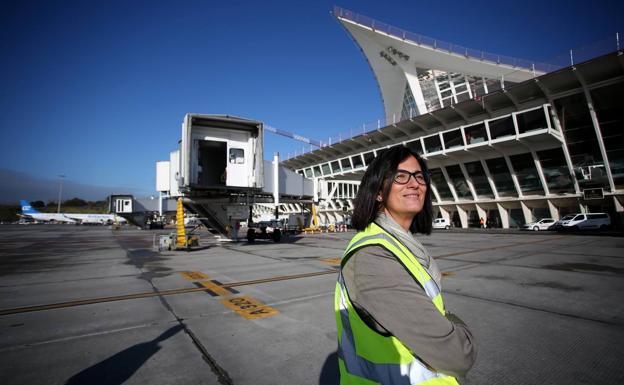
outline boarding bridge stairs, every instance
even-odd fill
[[[222,210],[216,210],[212,206],[215,204],[204,203],[197,201],[186,199],[182,201],[186,210],[199,216],[198,219],[206,228],[210,233],[217,236],[226,237],[228,236],[228,231],[227,227],[228,223],[228,218],[224,215],[226,212]]]

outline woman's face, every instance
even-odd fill
[[[383,202],[385,212],[391,215],[394,220],[405,228],[404,224],[406,224],[408,229],[413,218],[423,209],[427,187],[426,184],[420,184],[414,176],[410,176],[406,184],[395,183],[393,179],[389,181],[392,185],[386,202]],[[409,173],[422,172],[421,166],[415,157],[410,156],[399,164],[397,171],[404,171]],[[419,179],[423,182],[423,178]]]

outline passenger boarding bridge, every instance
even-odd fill
[[[182,135],[178,149],[170,153],[169,160],[156,163],[156,189],[160,192],[158,214],[162,217],[165,205],[173,206],[171,202],[181,198],[185,208],[196,215],[208,229],[217,234],[223,235],[227,234],[227,227],[244,220],[252,220],[254,206],[261,211],[264,206],[256,206],[262,203],[271,205],[276,216],[275,208],[282,204],[298,204],[302,213],[304,203],[311,203],[314,196],[313,181],[279,165],[279,158],[276,154],[272,162],[263,159],[263,123],[238,117],[218,115],[186,114],[182,126]],[[149,216],[155,214],[153,202],[143,202],[130,196],[112,196],[111,211],[116,213],[143,227]]]

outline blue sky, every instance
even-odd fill
[[[168,159],[168,153],[176,148],[183,116],[188,112],[237,115],[262,121],[272,126],[320,140],[383,117],[382,101],[373,74],[358,47],[329,12],[336,5],[407,30],[468,47],[530,60],[547,61],[566,55],[567,50],[623,34],[624,5],[615,1],[525,1],[521,2],[475,1],[420,2],[416,1],[169,1],[2,1],[0,9],[0,169],[4,184],[14,188],[0,188],[0,201],[14,200],[22,180],[37,180],[47,188],[23,190],[26,199],[55,199],[50,185],[57,186],[59,173],[67,175],[65,197],[85,194],[87,199],[96,199],[98,185],[104,198],[111,191],[154,194],[155,161]],[[277,150],[283,155],[301,150],[302,143],[266,133],[265,140],[265,159]]]

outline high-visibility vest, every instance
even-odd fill
[[[372,329],[362,320],[350,301],[341,269],[355,251],[368,246],[381,246],[393,253],[410,274],[423,288],[441,314],[445,314],[442,296],[437,284],[409,250],[395,238],[373,222],[365,230],[357,233],[346,248],[341,264],[341,268],[335,290],[335,312],[339,345],[338,354],[339,355],[340,385],[370,385],[374,384],[393,385],[424,384],[428,385],[449,384],[459,384],[454,377],[437,372],[419,359],[398,339],[391,335],[383,335]]]

